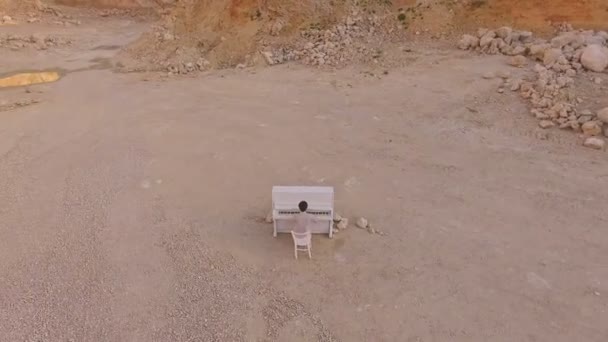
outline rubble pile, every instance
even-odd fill
[[[608,118],[601,117],[597,114],[586,108],[579,109],[583,101],[576,96],[575,81],[576,77],[588,72],[602,73],[608,69],[608,31],[574,30],[570,25],[564,25],[561,32],[549,40],[534,37],[531,32],[514,30],[509,27],[503,27],[496,30],[479,29],[476,35],[464,35],[458,43],[459,49],[472,50],[488,54],[500,54],[511,56],[508,63],[515,67],[526,67],[531,59],[534,63],[535,78],[531,80],[513,80],[506,78],[503,87],[507,87],[514,91],[519,91],[522,97],[530,101],[531,107],[530,113],[538,119],[540,128],[547,129],[556,126],[563,129],[570,129],[576,132],[581,132],[586,138],[583,146],[603,149],[603,139],[595,137],[607,133],[608,129],[602,129],[604,124],[608,125]],[[595,83],[600,84],[603,79],[596,77]]]
[[[35,35],[25,36],[10,34],[0,35],[0,48],[7,48],[13,50],[17,50],[25,48],[34,48],[38,50],[45,50],[51,48],[64,46],[72,44],[71,40],[67,38],[50,35]]]
[[[301,39],[292,47],[283,47],[261,51],[268,65],[274,65],[296,60],[311,66],[326,66],[339,67],[357,60],[371,61],[382,56],[378,49],[374,48],[375,42],[383,41],[398,33],[399,29],[392,17],[388,18],[375,15],[365,15],[354,9],[350,15],[345,17],[341,22],[327,29],[311,27],[300,32]]]
[[[241,60],[228,63],[219,63],[224,66],[241,68],[255,64],[257,59],[270,66],[296,61],[309,66],[326,67],[340,67],[356,62],[377,62],[382,57],[381,44],[402,35],[406,32],[393,13],[375,14],[363,11],[359,8],[353,8],[348,11],[346,16],[326,28],[318,24],[311,24],[300,30],[293,36],[285,33],[285,24],[278,19],[268,24],[266,29],[258,33],[253,44],[254,52],[245,54]],[[151,36],[156,49],[163,51],[174,45],[174,52],[170,57],[152,62],[172,74],[186,74],[197,71],[207,70],[218,63],[217,59],[209,56],[210,50],[205,47],[189,48],[187,42],[189,38],[175,33],[172,28],[176,24],[167,19],[167,22],[155,28]],[[223,37],[204,45],[215,46],[231,42],[231,37]],[[216,60],[210,64],[209,60]]]

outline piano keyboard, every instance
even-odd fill
[[[331,216],[331,211],[325,210],[316,210],[312,209],[314,210],[307,210],[307,213],[317,216]],[[278,214],[282,216],[289,215],[295,215],[300,213],[300,210],[278,210]]]

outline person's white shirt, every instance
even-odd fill
[[[301,213],[294,215],[295,224],[294,226],[294,230],[292,230],[296,233],[306,233],[311,231],[311,226],[310,228],[311,223],[316,221],[316,218],[312,215],[306,212],[301,212]]]

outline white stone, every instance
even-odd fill
[[[341,230],[343,230],[347,228],[348,226],[348,220],[347,218],[343,218],[337,223],[336,227]]]
[[[342,216],[339,213],[335,212],[334,213],[333,221],[336,222],[338,222],[342,220]]]
[[[358,217],[356,224],[358,228],[364,229],[368,227],[368,222],[366,218],[360,217],[359,219]]]
[[[583,144],[586,148],[587,147],[600,150],[604,149],[605,145],[605,141],[601,138],[595,137],[590,137],[586,139],[585,140]]]
[[[608,67],[608,49],[602,46],[598,45],[588,45],[583,51],[581,57],[581,64],[587,69],[596,72],[601,72]]]

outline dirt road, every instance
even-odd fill
[[[73,46],[38,53],[2,50],[0,74],[25,69],[62,68],[68,73],[57,83],[0,91],[0,98],[7,102],[34,97],[40,103],[0,113],[0,341],[606,341],[608,337],[608,221],[606,217],[608,162],[605,153],[579,147],[570,134],[553,130],[548,140],[536,139],[536,123],[516,94],[497,94],[497,80],[482,79],[483,73],[508,68],[501,57],[479,57],[440,47],[410,46],[410,66],[383,74],[381,70],[351,69],[331,73],[291,66],[216,72],[189,77],[163,79],[154,75],[113,73],[100,63],[146,28],[126,19],[110,19],[57,30],[74,37]],[[353,226],[333,239],[314,237],[313,260],[293,261],[289,237],[272,238],[271,227],[262,222],[270,204],[270,187],[276,184],[333,185],[337,190],[337,209],[346,217],[365,216],[387,236],[372,235]],[[30,25],[2,29],[38,31],[40,27]]]

